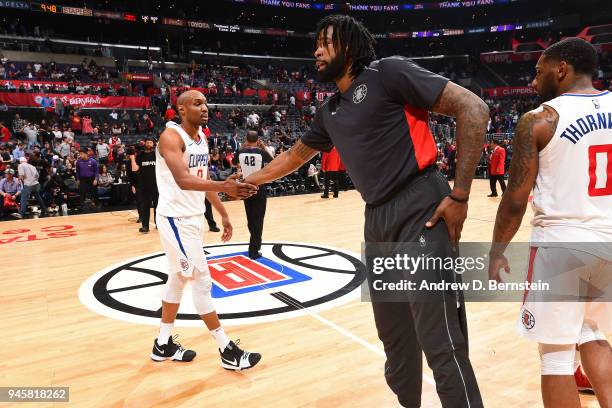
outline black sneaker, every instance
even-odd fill
[[[177,334],[173,337],[169,337],[168,343],[165,345],[159,345],[156,338],[154,342],[154,346],[150,356],[153,361],[160,362],[168,359],[183,362],[190,362],[196,357],[196,351],[184,349],[176,340],[178,336]]]
[[[235,344],[232,340],[221,353],[220,350],[221,362],[221,367],[227,370],[240,371],[254,367],[261,359],[261,354],[257,353],[252,353],[244,351],[237,346],[240,342],[238,339]]]
[[[149,228],[147,227],[141,227],[140,229],[139,227],[139,232],[142,233],[149,233]]]
[[[257,259],[261,258],[262,256],[261,252],[257,252],[255,253],[249,254],[249,258],[254,260]]]
[[[211,228],[210,226],[209,231],[214,232],[219,232],[221,231],[219,227],[215,226],[212,227]]]

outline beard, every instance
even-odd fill
[[[557,97],[559,87],[552,76],[544,79],[541,83],[538,94],[542,100],[542,102],[546,102],[551,100]]]
[[[343,54],[338,54],[330,63],[325,65],[325,68],[317,71],[317,75],[320,82],[334,82],[345,74],[346,70],[346,60]]]

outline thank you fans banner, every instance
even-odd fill
[[[86,108],[115,109],[146,109],[150,108],[150,99],[147,97],[131,97],[109,96],[105,97],[96,95],[60,94],[13,93],[0,93],[0,103],[9,106],[50,108],[54,107],[56,99],[60,99],[64,105]]]

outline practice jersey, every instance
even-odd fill
[[[243,176],[245,178],[262,169],[265,164],[271,162],[273,159],[267,150],[256,147],[246,147],[240,149],[234,157],[233,164],[240,164]]]
[[[533,193],[533,207],[535,214],[532,223],[532,243],[553,242],[612,242],[612,94],[607,91],[596,94],[564,94],[544,104],[558,112],[559,118],[556,131],[549,143],[539,154],[539,169]]]
[[[156,177],[159,194],[157,212],[161,215],[168,217],[186,217],[198,215],[203,215],[205,211],[205,192],[201,191],[182,190],[175,181],[173,176],[158,148],[156,150]],[[203,179],[207,178],[209,155],[209,149],[202,129],[199,129],[200,142],[193,141],[181,126],[173,122],[168,122],[166,126],[177,131],[183,140],[185,147],[182,159],[189,169],[189,173]]]

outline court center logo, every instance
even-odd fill
[[[313,244],[291,243],[266,243],[262,245],[262,257],[256,260],[248,258],[248,244],[229,244],[204,246],[213,283],[212,296],[217,312],[225,325],[252,324],[303,316],[311,312],[317,312],[343,304],[360,296],[360,284],[365,280],[365,268],[358,255],[349,251]],[[164,253],[154,253],[114,265],[96,273],[87,279],[79,288],[79,300],[89,309],[104,316],[134,323],[158,325],[161,314],[161,295],[168,276],[167,261]],[[200,327],[202,323],[193,306],[191,291],[187,288],[184,292],[176,322],[176,326],[191,327]]]
[[[357,87],[353,94],[353,101],[356,105],[357,104],[361,103],[365,98],[367,94],[367,88],[366,84],[362,84],[358,86]]]

